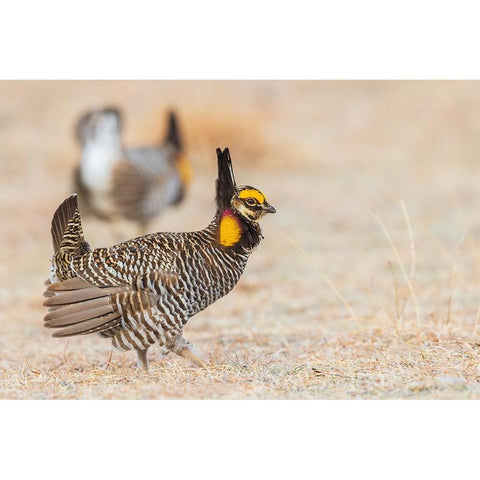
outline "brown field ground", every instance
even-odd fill
[[[0,397],[6,399],[194,398],[311,399],[360,398],[394,399],[479,398],[480,390],[480,82],[299,82],[261,81],[237,82],[183,81],[0,82]],[[208,224],[214,212],[215,147],[230,146],[238,182],[259,186],[279,212],[263,221],[265,239],[253,256],[236,290],[188,322],[184,334],[212,366],[201,370],[172,355],[162,358],[151,348],[152,371],[144,374],[135,367],[135,353],[112,352],[109,342],[95,335],[59,341],[42,327],[42,294],[51,256],[50,221],[55,208],[71,191],[71,174],[79,156],[72,130],[77,116],[86,109],[107,104],[120,105],[125,115],[125,144],[152,144],[163,135],[165,109],[172,106],[179,112],[195,173],[194,184],[185,202],[156,220],[154,230],[196,230]],[[90,218],[83,219],[86,238],[94,246],[106,246],[117,241],[110,227]],[[120,225],[125,237],[135,235],[132,225]]]

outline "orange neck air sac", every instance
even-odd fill
[[[219,224],[219,240],[220,244],[224,246],[229,247],[233,246],[239,242],[242,236],[243,230],[242,223],[239,217],[230,209],[226,209],[222,213]]]

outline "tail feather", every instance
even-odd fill
[[[68,224],[68,223],[73,217],[77,208],[77,197],[75,193],[63,201],[54,213],[51,226],[51,232],[54,252],[58,251]]]
[[[53,336],[62,337],[98,332],[107,335],[112,335],[121,325],[122,318],[116,303],[111,296],[129,289],[125,286],[121,286],[102,288],[94,285],[78,277],[71,265],[71,261],[77,255],[81,255],[91,249],[84,239],[76,194],[72,194],[60,205],[53,216],[51,231],[54,251],[50,279],[45,282],[46,288],[44,305],[50,308],[44,318],[44,327],[56,329]]]
[[[57,329],[52,336],[61,337],[107,331],[118,327],[121,323],[121,315],[116,304],[110,296],[128,290],[125,286],[101,288],[87,283],[77,278],[53,283],[47,286],[47,292],[51,294],[44,302],[45,306],[49,307],[48,313],[44,316],[44,327]]]
[[[88,309],[89,310],[99,307],[110,305],[110,300],[108,296],[98,297],[98,287],[93,287],[92,290],[95,289],[97,296],[88,298],[77,302],[75,298],[71,298],[73,303],[69,304],[56,304],[52,302],[48,305],[59,308],[51,308],[48,313],[44,318],[45,321],[50,321],[60,317],[66,317]],[[88,303],[83,303],[89,300]]]
[[[47,286],[46,295],[44,296],[51,296],[55,294],[55,292],[62,291],[66,291],[83,289],[90,288],[91,284],[77,277],[73,278],[69,278],[61,282],[52,283],[49,279],[43,283]]]
[[[91,286],[88,288],[81,288],[73,290],[67,290],[69,291],[61,290],[47,289],[47,291],[52,291],[58,293],[50,296],[44,301],[43,305],[50,307],[64,305],[81,302],[97,298],[99,295],[99,287],[89,285]],[[118,287],[109,287],[100,289],[103,296],[112,293],[116,293],[122,289]],[[51,285],[56,285],[55,283]]]
[[[84,335],[92,333],[98,333],[107,331],[119,327],[121,324],[121,317],[118,312],[114,312],[98,317],[92,318],[86,321],[64,327],[52,334],[53,337],[65,337],[79,335]]]
[[[59,310],[66,310],[66,308],[57,310],[54,311],[44,317],[44,326],[48,328],[56,328],[64,326],[67,326],[83,322],[114,312],[113,307],[108,303],[109,299],[100,298],[90,302],[91,305],[101,305],[90,309],[86,309],[82,306],[83,309],[70,314],[64,314],[64,312],[59,313]]]
[[[55,212],[52,220],[51,231],[54,253],[58,253],[61,249],[63,252],[80,253],[89,249],[88,245],[85,241],[83,233],[80,215],[78,208],[77,194],[72,194],[62,202]]]

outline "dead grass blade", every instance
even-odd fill
[[[385,235],[389,243],[393,253],[400,268],[403,276],[411,294],[414,305],[416,324],[417,331],[419,332],[420,321],[420,317],[417,299],[410,278],[407,273],[404,266],[397,249],[386,227],[380,218],[370,210],[368,210],[370,214],[377,221]]]
[[[411,259],[410,278],[414,277],[416,262],[416,254],[413,234],[407,210],[406,209],[405,203],[403,199],[401,199],[401,205],[402,211],[404,215],[409,237],[410,245]]]

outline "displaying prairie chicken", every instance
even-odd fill
[[[81,161],[74,174],[74,184],[79,196],[82,213],[88,213],[105,220],[113,220],[122,218],[138,222],[140,234],[146,234],[149,222],[163,211],[168,206],[177,204],[183,199],[191,177],[191,169],[190,164],[183,152],[183,144],[174,112],[169,113],[167,131],[162,146],[125,149],[122,144],[121,132],[122,122],[120,111],[112,107],[88,112],[79,121],[76,128],[77,138],[81,146]]]
[[[173,352],[201,366],[205,363],[192,352],[192,345],[182,337],[182,330],[189,319],[231,291],[244,271],[249,256],[263,238],[259,221],[266,213],[275,213],[275,208],[268,203],[263,193],[251,186],[236,186],[229,151],[217,149],[218,165],[218,178],[216,182],[216,213],[210,224],[201,231],[176,233],[154,233],[124,242],[109,248],[91,249],[84,237],[75,193],[66,199],[57,209],[52,220],[52,235],[54,252],[44,305],[49,307],[49,313],[44,317],[45,327],[55,328],[54,337],[63,337],[96,333],[112,339],[113,346],[121,350],[137,350],[139,364],[148,370],[147,351],[150,346],[158,344],[163,354]]]

